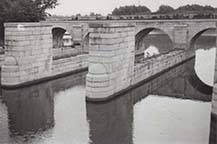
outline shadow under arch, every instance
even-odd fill
[[[63,46],[63,37],[66,31],[67,30],[60,27],[54,27],[52,30],[53,45],[53,48],[58,48]]]
[[[137,51],[140,47],[140,44],[144,37],[148,35],[149,34],[151,33],[149,32],[155,31],[159,31],[161,35],[162,34],[163,34],[167,36],[168,40],[172,43],[172,39],[170,35],[163,30],[158,28],[152,27],[148,28],[143,29],[137,33],[136,32],[135,39],[135,46]]]
[[[186,76],[188,80],[188,81],[191,85],[192,86],[198,91],[204,94],[211,95],[212,95],[213,87],[210,86],[206,84],[201,80],[200,79],[197,74],[194,67],[195,63],[195,61],[194,59],[190,65],[186,65]]]
[[[204,29],[195,34],[190,40],[189,48],[191,49],[195,49],[195,45],[197,40],[198,40],[198,38],[202,36],[205,32],[210,31],[216,31],[216,28],[208,28]]]
[[[90,32],[89,32],[85,34],[83,38],[83,46],[82,44],[83,49],[83,53],[89,53],[89,40]]]

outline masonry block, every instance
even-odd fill
[[[89,67],[86,82],[86,95],[88,98],[99,99],[106,98],[130,86],[131,82],[131,76],[134,70],[134,57],[135,53],[134,48],[135,48],[134,43],[134,26],[128,24],[122,23],[123,24],[117,23],[112,23],[108,24],[104,23],[100,24],[89,24],[91,30],[89,38],[90,38],[89,55],[88,61]]]
[[[175,25],[174,28],[174,33],[173,38],[174,48],[179,49],[185,49],[189,48],[188,35],[188,25]]]
[[[51,51],[52,47],[52,43],[48,43],[47,41],[52,41],[51,25],[39,23],[5,23],[5,59],[3,63],[2,70],[2,77],[1,79],[2,85],[11,86],[19,85],[24,83],[29,82],[47,77],[51,75],[52,55]],[[10,77],[6,77],[5,73],[10,73]],[[12,79],[13,77],[14,75],[14,79]]]

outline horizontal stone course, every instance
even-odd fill
[[[5,26],[5,55],[4,53],[5,59],[9,59],[9,57],[13,57],[17,63],[16,65],[10,65],[6,62],[3,62],[2,69],[2,85],[16,85],[27,82],[44,78],[50,75],[51,69],[52,58],[52,54],[50,49],[52,48],[52,43],[51,26],[46,24],[34,23],[6,23]],[[3,73],[10,73],[10,77],[6,77],[8,76]],[[10,78],[14,76],[15,77],[14,81]]]
[[[82,55],[79,55],[66,58],[62,58],[57,60],[53,60],[52,69],[52,76],[59,75],[57,74],[62,74],[68,72],[74,71],[79,69],[83,69],[88,67],[88,61],[87,63],[88,55],[86,54]]]

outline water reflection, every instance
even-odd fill
[[[133,103],[131,95],[131,93],[129,93],[117,99],[106,103],[102,103],[98,104],[87,103],[86,108],[87,106],[87,117],[89,121],[90,131],[90,138],[92,142],[92,144],[133,144],[133,140],[132,142],[133,136],[133,129]]]
[[[73,143],[80,144],[87,144],[89,140],[88,130],[88,124],[86,120],[85,95],[84,85],[86,72],[77,74],[58,79],[44,83],[23,88],[11,90],[2,89],[2,94],[0,97],[0,114],[3,114],[3,117],[0,116],[0,137],[0,143],[11,144],[23,143],[30,144],[52,144],[57,144],[62,143],[69,144]]]
[[[152,94],[161,95],[180,98],[191,99],[197,100],[210,102],[211,101],[212,87],[209,86],[203,83],[198,77],[195,71],[194,66],[195,61],[193,60],[192,60],[187,63],[189,64],[185,64],[184,69],[181,74],[177,77],[173,78],[171,81],[167,81],[167,83],[158,89],[158,91]]]
[[[8,112],[9,126],[10,131],[12,135],[20,135],[25,136],[27,140],[28,139],[28,135],[32,135],[38,132],[39,131],[43,131],[54,126],[54,108],[53,93],[49,84],[41,84],[43,85],[32,86],[27,89],[27,88],[18,89],[14,90],[2,90],[2,97],[6,104]]]
[[[153,94],[167,94],[174,97],[175,96],[184,99],[189,99],[203,101],[210,101],[212,95],[204,94],[199,92],[190,85],[186,74],[188,67],[192,67],[194,63],[194,59],[182,65],[180,65],[154,78],[147,81],[133,90],[114,99],[108,102],[102,103],[87,103],[87,118],[89,122],[90,128],[90,138],[93,144],[97,144],[101,143],[105,144],[114,143],[125,143],[129,144],[133,143],[138,144],[146,142],[149,142],[147,136],[142,132],[146,131],[157,130],[158,132],[163,131],[160,129],[156,130],[156,127],[150,127],[145,123],[144,118],[141,122],[141,116],[146,117],[150,121],[160,121],[155,118],[151,118],[149,115],[152,111],[152,107],[138,107],[136,106],[138,103],[146,101],[148,95]],[[210,104],[204,104],[200,102],[189,101],[190,103],[184,101],[182,104],[180,100],[169,100],[170,106],[174,108],[174,111],[178,109],[174,105],[183,105],[183,107],[187,106],[190,111],[189,110],[189,115],[196,115],[193,110],[198,110],[198,116],[204,115],[204,121],[199,121],[194,127],[190,127],[189,130],[195,130],[195,127],[199,128],[199,133],[193,133],[197,136],[196,134],[203,135],[203,141],[208,141],[208,127],[209,121],[208,117],[210,109]],[[174,115],[168,115],[168,120],[166,124],[172,123],[174,117],[181,116],[174,113]],[[177,123],[184,122],[185,115],[184,111],[180,110],[183,114],[181,120]],[[183,138],[183,137],[179,135],[169,135],[175,139]],[[178,90],[180,95],[176,96],[174,92],[174,91]],[[175,129],[181,128],[179,124],[175,124]],[[151,135],[157,140],[158,136],[157,132],[156,135]],[[150,102],[149,105],[155,105],[156,102]],[[144,130],[138,132],[140,126]],[[158,113],[159,117],[165,113]],[[183,127],[187,127],[190,125],[180,125]],[[171,88],[171,83],[176,86]],[[159,100],[156,104],[159,104],[160,98],[156,98]],[[168,88],[169,88],[167,92],[163,91]],[[203,130],[200,129],[200,124],[203,128]],[[190,138],[184,136],[184,138],[182,141],[183,142],[185,138]],[[170,129],[164,129],[164,132],[168,130]],[[196,116],[194,120],[198,120]],[[190,97],[186,94],[191,94]],[[165,108],[165,103],[162,99]],[[199,135],[198,139],[202,138]],[[137,114],[139,110],[141,112],[138,114]],[[143,137],[142,141],[139,140]],[[195,108],[194,105],[198,105]],[[158,143],[162,143],[159,140]],[[185,81],[181,83],[180,81]],[[205,109],[203,112],[203,107]],[[183,95],[183,93],[187,95]],[[149,113],[145,112],[149,111]]]

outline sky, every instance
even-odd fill
[[[83,15],[88,14],[91,12],[98,13],[105,15],[112,12],[113,9],[117,7],[128,5],[144,5],[148,7],[152,11],[156,11],[160,5],[169,5],[175,8],[176,8],[182,5],[191,4],[210,5],[214,7],[217,7],[217,0],[58,0],[59,5],[54,9],[52,10],[47,11],[52,14],[59,15],[69,16],[74,15],[79,13]]]

